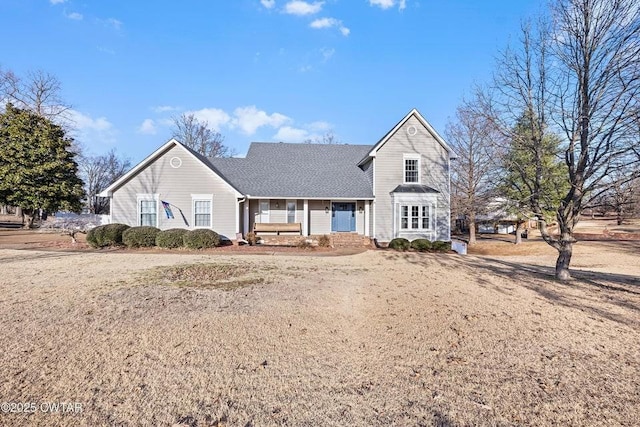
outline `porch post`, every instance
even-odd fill
[[[302,228],[303,236],[309,236],[309,203],[308,199],[304,199],[303,202],[303,226]]]
[[[249,199],[245,199],[244,204],[244,214],[243,229],[244,235],[246,238],[246,236],[249,231],[249,207],[250,203]]]
[[[370,203],[367,199],[367,201],[364,201],[364,235],[369,238],[370,220],[369,216],[370,214]]]

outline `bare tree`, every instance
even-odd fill
[[[560,280],[570,280],[569,268],[574,242],[574,229],[583,210],[591,198],[601,193],[608,183],[605,178],[617,168],[628,170],[636,167],[631,163],[637,160],[632,155],[638,132],[637,112],[640,87],[640,9],[634,0],[555,0],[551,13],[552,24],[539,24],[536,33],[525,27],[519,48],[506,52],[502,59],[492,95],[485,97],[488,114],[502,129],[515,128],[515,113],[528,115],[527,143],[534,152],[533,163],[535,170],[531,196],[531,208],[540,220],[540,231],[544,240],[558,251],[554,275]],[[562,136],[561,149],[567,188],[554,208],[558,231],[554,233],[548,228],[543,213],[544,140],[553,127]]]
[[[0,100],[4,106],[9,101],[16,107],[32,111],[41,116],[56,121],[71,107],[63,101],[61,95],[62,85],[56,76],[41,70],[32,71],[27,73],[25,78],[21,78],[11,71],[6,71],[0,70]]]
[[[455,119],[447,125],[446,133],[448,141],[458,156],[451,178],[452,188],[452,201],[456,212],[465,216],[469,224],[469,245],[474,245],[476,241],[476,215],[485,211],[492,193],[492,178],[495,167],[493,150],[494,146],[492,134],[492,126],[480,115],[474,113],[472,109],[465,106],[458,108]]]
[[[554,4],[553,15],[555,24],[554,57],[557,62],[557,90],[555,94],[555,121],[563,132],[567,142],[564,158],[571,187],[561,202],[556,215],[559,227],[559,236],[553,236],[544,229],[543,236],[548,243],[558,250],[559,254],[556,264],[556,277],[562,280],[570,279],[569,269],[574,241],[573,230],[585,205],[591,194],[597,194],[599,189],[606,184],[605,178],[618,167],[626,169],[632,167],[630,155],[637,141],[637,102],[640,91],[640,8],[635,0],[559,0]]]
[[[544,222],[555,209],[553,202],[559,200],[556,191],[549,195],[549,177],[553,175],[551,168],[557,162],[550,161],[558,155],[557,144],[551,144],[556,137],[550,133],[549,112],[552,108],[550,92],[551,85],[549,67],[550,29],[547,23],[542,19],[535,23],[529,22],[523,23],[517,45],[507,48],[499,57],[497,70],[489,87],[478,91],[476,101],[471,107],[490,122],[501,135],[501,144],[494,152],[502,170],[501,181],[498,186],[498,191],[506,200],[506,209],[517,214],[516,243],[519,242],[525,217],[535,217]]]
[[[313,144],[344,144],[335,134],[332,130],[325,132],[322,136],[317,136],[313,138],[309,138],[304,141],[304,143]]]
[[[602,193],[590,198],[585,208],[592,210],[596,209],[604,214],[608,212],[614,212],[616,215],[616,223],[621,226],[626,219],[635,213],[637,206],[640,201],[640,172],[629,174],[619,169],[607,175]]]
[[[87,198],[86,207],[91,214],[109,214],[109,202],[107,198],[98,197],[98,194],[125,173],[132,167],[129,159],[119,158],[114,149],[105,154],[97,156],[80,156],[79,163],[79,172],[85,184],[85,191]]]
[[[183,144],[206,157],[230,157],[234,155],[234,151],[224,144],[224,136],[217,131],[209,127],[208,122],[198,120],[194,114],[183,114],[173,118],[172,136]]]

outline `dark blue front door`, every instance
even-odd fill
[[[355,203],[332,203],[332,232],[352,232],[356,231],[355,214]]]

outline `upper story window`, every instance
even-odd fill
[[[408,184],[413,183],[420,183],[420,160],[419,156],[410,156],[404,155],[404,183]]]

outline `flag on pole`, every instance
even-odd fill
[[[174,219],[174,216],[172,212],[170,203],[169,203],[165,201],[161,201],[162,204],[165,211],[166,215],[168,219]]]

